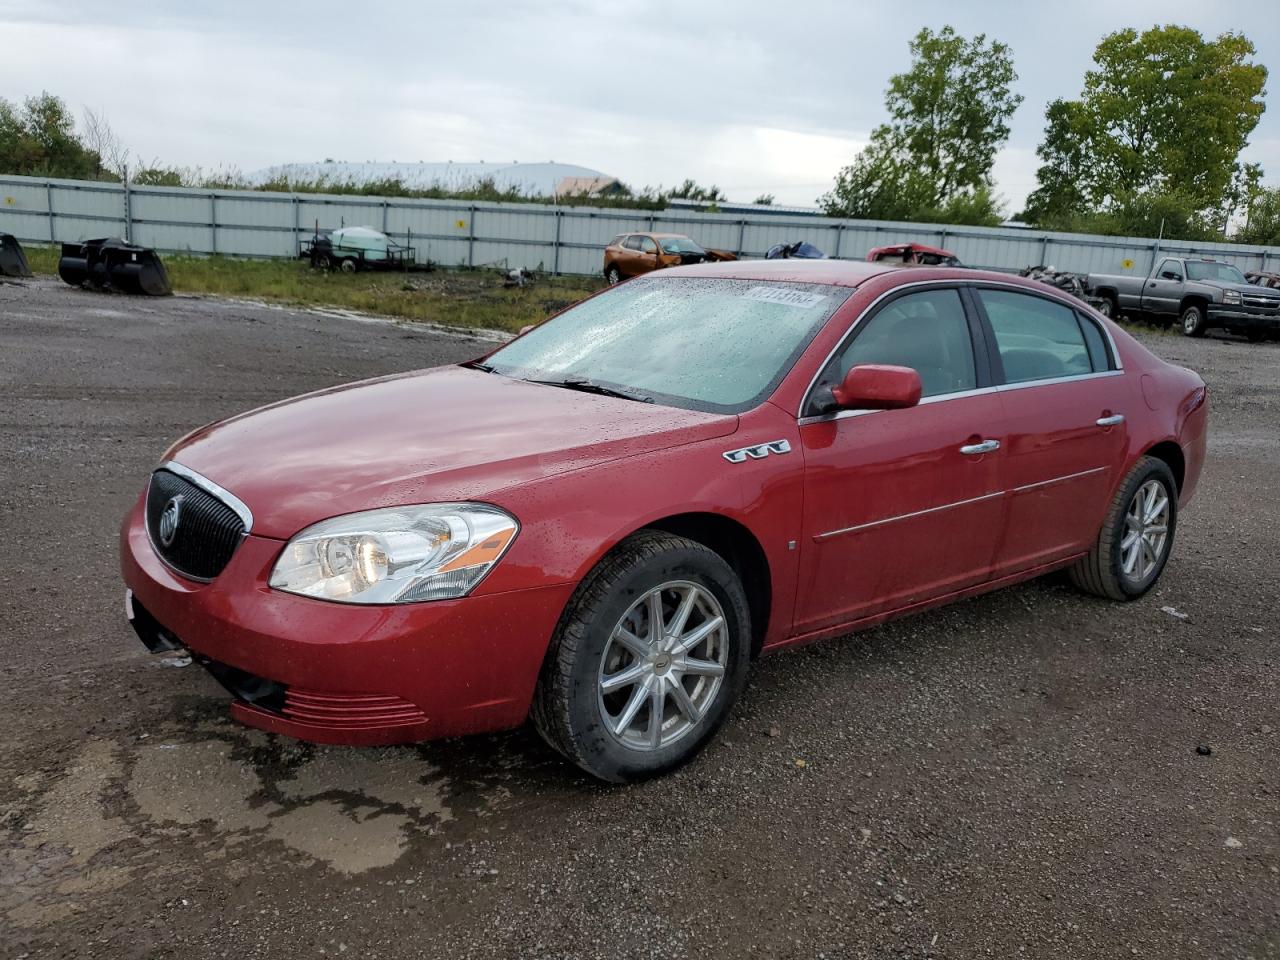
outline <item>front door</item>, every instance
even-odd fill
[[[816,391],[838,382],[853,364],[884,363],[911,367],[920,373],[924,390],[921,405],[906,409],[803,417],[799,431],[805,460],[804,535],[796,633],[817,631],[954,592],[987,579],[1002,528],[1001,468],[1004,440],[1001,397],[990,387],[985,351],[975,354],[974,341],[982,336],[974,318],[966,314],[960,291],[947,286],[899,294],[858,325],[816,382]]]

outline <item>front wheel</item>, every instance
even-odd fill
[[[1183,310],[1181,317],[1182,332],[1187,336],[1195,338],[1203,337],[1208,330],[1206,308],[1199,304],[1189,304]]]
[[[623,542],[601,561],[578,588],[561,621],[540,678],[531,715],[538,730],[550,745],[593,776],[609,782],[632,782],[665,773],[691,759],[719,729],[745,684],[750,654],[750,614],[742,584],[732,568],[715,552],[695,541],[656,531],[645,531]]]
[[[610,286],[616,285],[621,282],[621,276],[617,266],[610,266],[605,274],[606,279]]]
[[[1114,296],[1105,293],[1096,309],[1105,317],[1116,321],[1120,315],[1118,303]]]
[[[1171,551],[1177,521],[1177,487],[1169,467],[1161,460],[1148,456],[1140,459],[1127,476],[1114,497],[1092,551],[1068,570],[1072,582],[1081,589],[1099,596],[1120,601],[1136,599],[1150,590],[1161,574]]]
[[[358,268],[358,264],[356,259],[347,257],[340,260],[339,264],[341,272],[349,274],[354,274]]]

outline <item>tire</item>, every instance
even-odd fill
[[[1101,302],[1096,309],[1106,318],[1118,321],[1120,314],[1118,303],[1114,294],[1108,293],[1102,295]]]
[[[1115,494],[1096,542],[1089,553],[1067,571],[1075,586],[1086,592],[1117,601],[1133,600],[1145,594],[1158,580],[1172,550],[1177,522],[1177,500],[1176,483],[1168,466],[1158,459],[1144,455],[1133,467]],[[1153,501],[1157,505],[1162,497],[1167,501],[1163,516],[1157,515],[1151,523],[1145,525],[1139,541],[1146,539],[1147,532],[1164,525],[1163,538],[1152,544],[1150,564],[1142,543],[1138,544],[1137,562],[1131,571],[1125,571],[1131,553],[1127,543],[1134,530],[1131,514],[1140,495],[1144,498],[1143,506],[1151,507],[1152,501],[1145,500],[1154,486],[1158,490]]]
[[[339,268],[343,273],[352,274],[356,273],[358,269],[358,264],[355,258],[342,258],[339,262]]]
[[[312,260],[312,266],[317,269],[327,271],[331,268],[332,264],[331,259],[327,254],[316,254]]]
[[[691,759],[715,735],[746,683],[751,648],[750,614],[742,583],[727,562],[711,549],[688,539],[656,531],[640,531],[607,554],[578,587],[563,614],[542,669],[532,707],[533,723],[549,745],[594,777],[613,783],[633,782],[666,773]],[[662,628],[670,627],[688,600],[685,635],[691,638],[719,618],[721,623],[683,655],[675,651],[674,641],[666,632],[656,645],[649,645],[650,597],[659,596]],[[661,712],[655,711],[655,686],[661,701]],[[678,702],[677,685],[685,702]]]
[[[616,285],[622,281],[622,277],[619,270],[616,266],[610,266],[605,272],[605,277],[609,285],[612,286]]]
[[[1183,332],[1187,337],[1200,338],[1204,336],[1208,329],[1206,309],[1202,304],[1192,303],[1185,306],[1182,311],[1180,320]]]

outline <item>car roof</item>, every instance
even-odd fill
[[[668,268],[662,271],[663,276],[698,276],[715,278],[814,283],[856,287],[873,277],[903,269],[899,265],[863,261],[784,259],[768,260],[746,260],[719,262]],[[911,275],[919,278],[921,271],[918,267]]]
[[[897,263],[854,260],[755,259],[712,263],[666,268],[656,273],[644,274],[647,278],[674,277],[696,277],[823,284],[855,288],[870,280],[894,274],[902,284],[914,284],[929,280],[970,282],[986,281],[1022,287],[1034,292],[1053,294],[1065,294],[1053,287],[1009,273],[958,266],[906,266]]]

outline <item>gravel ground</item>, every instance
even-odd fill
[[[225,718],[225,696],[208,676],[147,655],[124,621],[115,547],[118,522],[167,442],[198,424],[268,401],[359,377],[461,360],[485,347],[434,331],[206,299],[141,300],[91,294],[40,282],[0,288],[0,730],[0,957],[42,957],[807,957],[1263,958],[1280,956],[1280,818],[1277,569],[1280,478],[1280,345],[1147,335],[1157,353],[1200,370],[1210,385],[1214,419],[1209,462],[1160,587],[1125,607],[1082,597],[1053,577],[759,663],[747,695],[720,738],[693,764],[665,780],[625,789],[596,786],[553,757],[529,730],[383,751],[313,747],[243,729]]]

